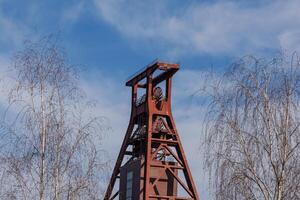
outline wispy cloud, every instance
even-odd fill
[[[292,34],[295,38],[299,38],[300,24],[300,15],[299,13],[300,1],[296,0],[292,0],[282,1],[278,0],[272,1],[264,1],[258,4],[258,0],[251,4],[247,1],[226,1],[220,0],[209,3],[206,1],[187,1],[179,6],[174,5],[176,1],[161,1],[157,2],[149,1],[145,1],[103,0],[94,0],[99,12],[100,16],[119,31],[119,32],[133,41],[150,41],[152,45],[157,45],[162,48],[169,49],[169,53],[191,54],[208,53],[210,54],[241,55],[255,52],[260,53],[282,47],[295,48],[299,48],[299,45],[290,45],[290,41],[287,40],[287,36]]]
[[[12,20],[4,16],[0,13],[0,44],[10,45],[13,46],[20,44],[20,43],[22,40],[23,32],[22,34],[21,27],[18,25]],[[0,49],[1,51],[1,47]]]
[[[86,6],[86,2],[84,1],[76,1],[76,3],[67,8],[63,10],[62,15],[62,19],[61,19],[63,23],[65,23],[76,22],[82,14]]]
[[[10,1],[6,0],[2,0],[0,3],[0,52],[2,56],[10,54],[22,45],[25,39],[37,39],[37,36],[35,32],[33,19],[39,18],[36,16],[38,11],[33,4],[26,4],[26,2],[24,7],[21,2],[13,6],[13,9],[9,10],[6,8],[10,8]],[[19,6],[26,14],[27,15],[21,15],[18,11]],[[17,17],[19,13],[21,17]]]
[[[288,51],[296,51],[300,53],[300,29],[296,29],[294,30],[286,31],[282,33],[279,37],[280,44],[282,44],[283,48],[287,50]]]

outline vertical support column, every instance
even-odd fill
[[[132,100],[131,113],[131,117],[132,119],[134,115],[135,117],[136,111],[137,95],[138,86],[139,85],[135,84],[132,86]]]
[[[137,98],[137,85],[136,83],[133,87],[132,85],[132,108],[134,108],[136,104]]]
[[[168,111],[171,112],[171,91],[172,83],[172,79],[171,77],[167,79],[166,82],[166,94],[168,109]],[[170,114],[172,113],[168,113]]]
[[[144,199],[144,200],[148,200],[149,199],[150,191],[150,186],[151,166],[151,161],[152,141],[152,135],[153,113],[152,94],[152,74],[151,74],[147,76],[147,89],[146,93],[147,95],[148,115],[147,134],[147,145],[146,149],[145,166],[145,174],[144,172],[145,178]]]

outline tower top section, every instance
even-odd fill
[[[171,111],[171,99],[172,77],[179,69],[179,64],[168,63],[163,61],[155,60],[127,80],[126,85],[131,87],[132,93],[131,101],[132,105],[129,125],[118,157],[105,195],[104,200],[112,200],[118,198],[120,200],[159,200],[163,199],[170,200],[200,200],[184,153]],[[119,181],[119,186],[115,185],[117,178]]]
[[[147,77],[152,76],[153,81],[153,85],[157,85],[158,84],[162,81],[170,77],[177,72],[179,68],[179,64],[175,63],[168,63],[163,61],[157,60],[155,60],[155,61],[140,70],[129,78],[126,83],[126,86],[133,86],[137,84],[138,84],[138,87],[142,88],[146,88],[146,84],[139,84],[140,81]],[[154,72],[155,74],[154,78],[153,76]]]

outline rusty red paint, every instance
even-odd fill
[[[112,200],[119,196],[119,199],[125,199],[126,193],[125,185],[126,170],[131,170],[135,173],[133,180],[135,188],[129,190],[140,191],[132,196],[132,200],[145,200],[166,199],[179,200],[188,199],[199,200],[199,198],[187,161],[174,121],[171,110],[171,93],[172,77],[179,69],[180,65],[156,61],[126,82],[126,86],[132,87],[132,107],[129,125],[118,156],[105,196],[104,200]],[[145,95],[138,103],[137,91],[142,88],[146,89]],[[178,184],[185,190],[187,195],[182,197],[178,196],[177,189]],[[164,98],[161,94],[162,89],[157,87],[165,82]],[[178,174],[181,169],[185,178],[180,178]],[[121,179],[119,186],[115,186],[117,178]],[[125,155],[128,161],[124,163]],[[146,83],[140,83],[146,79]],[[156,75],[157,70],[160,74]]]

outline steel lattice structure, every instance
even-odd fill
[[[111,200],[119,197],[120,200],[125,200],[129,199],[138,200],[160,200],[164,199],[173,200],[182,200],[187,199],[200,200],[198,196],[187,161],[174,121],[171,110],[171,88],[173,75],[179,70],[179,65],[159,61],[155,61],[129,79],[125,85],[132,87],[132,104],[131,115],[129,125],[119,154],[105,195],[105,200]],[[184,196],[180,196],[178,189],[180,187]],[[139,90],[144,91],[144,95],[139,95]],[[119,178],[119,185],[115,184]]]

